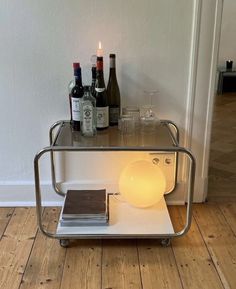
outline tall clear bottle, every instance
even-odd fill
[[[83,96],[82,76],[81,71],[80,63],[73,63],[74,72],[75,80],[75,84],[71,91],[71,106],[72,120],[72,124],[73,130],[78,131],[80,130],[80,100]]]
[[[103,70],[103,57],[97,57],[97,70],[96,79],[95,90],[96,106],[97,118],[96,122],[97,124],[96,126],[98,130],[102,130],[108,128],[109,126],[109,108],[108,104],[107,91],[105,85]]]
[[[116,125],[118,125],[118,120],[120,113],[120,92],[117,80],[116,73],[116,55],[114,54],[110,54],[110,71],[108,84],[107,91],[108,96],[109,114],[109,123],[111,126]]]
[[[84,94],[81,100],[81,108],[80,113],[81,111],[81,129],[82,135],[87,136],[94,136],[96,133],[96,100],[92,95],[90,90],[90,86],[84,86]]]

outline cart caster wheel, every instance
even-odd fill
[[[64,248],[67,248],[69,246],[70,242],[70,240],[68,239],[60,239],[60,246]]]
[[[161,242],[162,247],[166,247],[170,246],[171,240],[172,239],[167,238],[166,239],[162,239]]]

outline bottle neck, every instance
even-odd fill
[[[104,77],[103,72],[103,59],[102,57],[98,57],[97,60],[96,76],[96,86],[99,87],[105,87]]]
[[[110,58],[110,71],[112,69],[116,70],[116,59],[111,57]]]
[[[103,74],[103,58],[102,57],[98,57],[97,59],[97,63],[96,67],[97,75],[99,74]]]
[[[81,75],[79,76],[80,75],[75,75],[75,84],[78,86],[82,86],[82,82]]]
[[[97,74],[96,80],[95,87],[100,88],[105,88],[105,84],[103,72],[102,69],[100,72],[98,69]]]
[[[96,79],[96,75],[97,71],[96,67],[92,67],[92,81],[94,82]]]
[[[114,68],[110,68],[110,76],[115,77],[116,77],[116,69]]]
[[[103,70],[97,70],[96,76],[97,80],[99,78],[104,78],[104,75]]]
[[[89,98],[90,96],[90,92],[89,91],[85,91],[84,94],[83,98]]]
[[[116,59],[115,58],[111,58],[110,56],[110,77],[113,76],[111,77],[116,77]]]
[[[79,86],[82,86],[82,77],[81,68],[79,67],[74,69],[75,84]]]

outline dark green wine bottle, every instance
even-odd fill
[[[97,57],[96,55],[92,55],[91,57],[92,69],[91,68],[92,76],[91,91],[92,96],[95,97],[96,97],[95,87],[96,83],[96,75],[97,67],[96,69],[97,63]]]
[[[103,57],[97,57],[97,69],[95,89],[96,107],[97,117],[96,126],[98,130],[102,130],[108,128],[109,126],[109,111],[107,95],[107,91],[105,85],[104,77],[103,72]]]
[[[114,54],[110,54],[110,72],[107,90],[108,97],[109,113],[109,123],[111,126],[119,124],[118,123],[118,118],[120,114],[120,92],[117,80],[116,73],[116,55]]]

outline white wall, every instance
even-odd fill
[[[90,83],[90,56],[95,53],[98,40],[102,41],[105,50],[106,72],[106,79],[108,68],[107,64],[109,52],[117,53],[118,78],[120,85],[123,104],[144,104],[143,90],[157,88],[160,92],[160,96],[153,101],[158,107],[159,117],[173,119],[181,129],[181,141],[182,145],[186,134],[187,97],[193,1],[185,0],[151,0],[147,1],[137,0],[122,1],[108,0],[92,0],[32,1],[28,0],[16,1],[0,0],[0,95],[1,99],[0,114],[1,127],[0,158],[0,194],[17,189],[20,192],[33,183],[33,158],[36,151],[43,147],[48,145],[48,128],[55,121],[61,119],[68,119],[69,115],[67,91],[67,84],[73,75],[71,65],[73,61],[78,60],[82,63],[84,83]],[[82,161],[85,166],[83,179],[90,180],[109,172],[110,168],[107,158],[103,159],[99,172],[94,165],[97,161],[101,160],[101,156]],[[66,172],[64,176],[70,181],[77,179],[77,174],[74,169],[77,165],[65,161]],[[43,169],[41,175],[43,182],[47,184],[50,179],[48,162],[43,162]],[[30,186],[29,193],[34,188]]]
[[[230,59],[234,61],[234,67],[236,67],[236,36],[235,38],[236,32],[236,1],[234,0],[224,0],[224,5],[222,23],[221,38],[220,45],[219,62],[219,66],[221,67],[225,67],[225,64],[226,60]]]

